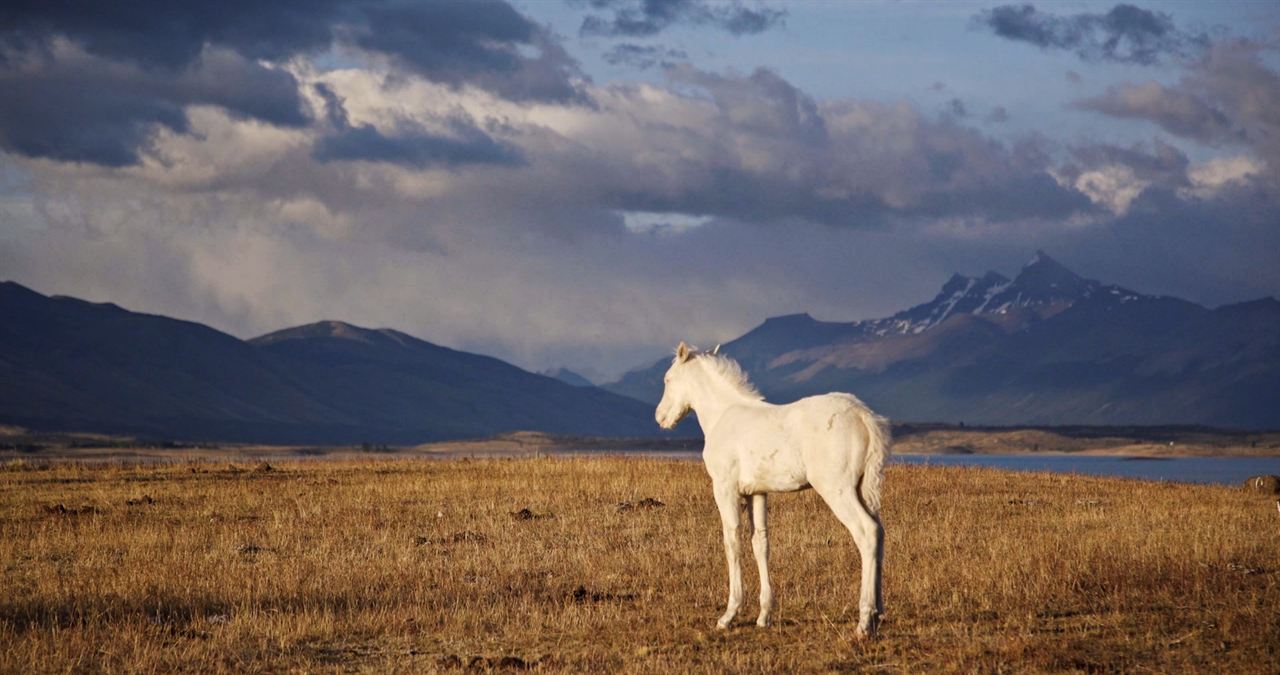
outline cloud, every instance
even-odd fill
[[[985,116],[984,121],[990,124],[1002,124],[1008,122],[1009,118],[1009,114],[1007,110],[1004,106],[996,106]]]
[[[1229,140],[1240,140],[1240,135],[1225,114],[1195,94],[1155,82],[1128,84],[1111,87],[1102,95],[1081,100],[1073,104],[1078,108],[1102,113],[1114,117],[1150,120],[1172,134],[1207,143],[1218,143]]]
[[[1246,155],[1214,158],[1194,165],[1182,150],[1156,137],[1150,143],[1136,143],[1126,146],[1102,143],[1076,145],[1070,149],[1071,160],[1054,169],[1053,174],[1063,185],[1070,185],[1118,216],[1126,215],[1134,202],[1148,190],[1171,195],[1190,202],[1207,200],[1246,187],[1264,171],[1259,161]],[[1256,194],[1250,200],[1258,203]]]
[[[1257,181],[1267,169],[1261,161],[1248,155],[1224,156],[1194,164],[1183,150],[1159,138],[1123,146],[1105,143],[1080,144],[1069,148],[1070,159],[1052,170],[1053,175],[1061,184],[1074,188],[1118,217],[1117,223],[1131,222],[1135,207],[1147,210],[1145,217],[1154,220],[1162,216],[1185,221],[1185,213],[1233,213],[1232,218],[1256,223],[1257,210],[1275,209],[1276,194]],[[1200,222],[1202,226],[1225,227],[1223,223],[1208,220]]]
[[[1185,183],[1185,178],[1191,164],[1186,154],[1176,147],[1157,138],[1149,143],[1135,143],[1128,146],[1121,146],[1110,144],[1092,144],[1075,146],[1070,149],[1073,160],[1086,167],[1111,166],[1123,166],[1147,181],[1158,182],[1167,187],[1178,187]]]
[[[1264,161],[1268,167],[1265,173],[1275,186],[1280,186],[1280,117],[1275,111],[1280,109],[1280,75],[1262,59],[1263,47],[1247,41],[1228,41],[1214,44],[1202,59],[1191,65],[1177,83],[1170,85],[1153,82],[1124,84],[1109,88],[1104,94],[1076,102],[1077,107],[1114,117],[1148,120],[1173,135],[1210,146],[1231,145],[1248,148]]]
[[[1251,177],[1260,174],[1264,168],[1258,161],[1247,156],[1235,156],[1214,159],[1192,168],[1187,173],[1189,186],[1179,191],[1179,196],[1206,199],[1217,194],[1226,188],[1234,188],[1247,185]]]
[[[592,9],[612,9],[612,18],[595,15],[586,16],[579,29],[582,35],[596,35],[616,37],[645,37],[655,35],[674,25],[683,24],[714,27],[736,35],[757,34],[784,24],[786,11],[763,7],[752,9],[744,6],[736,0],[731,3],[715,3],[702,0],[587,0]]]
[[[385,135],[370,123],[352,125],[349,121],[341,100],[330,87],[322,83],[315,85],[315,91],[325,101],[326,117],[333,129],[317,140],[312,155],[320,162],[359,160],[390,163],[419,169],[431,166],[458,166],[472,164],[518,166],[526,163],[522,153],[512,145],[500,142],[477,127],[470,118],[458,114],[444,121],[448,134],[431,133],[415,125],[406,125],[393,136]]]
[[[619,66],[624,65],[643,70],[661,65],[665,67],[673,65],[676,61],[688,61],[688,54],[683,50],[654,45],[643,45],[628,43],[621,43],[615,45],[603,54],[603,59],[612,65]]]
[[[951,98],[943,105],[943,114],[951,117],[957,119],[963,118],[968,116],[968,112],[967,108],[961,99],[957,98]]]
[[[133,2],[104,4],[89,1],[51,2],[20,0],[0,9],[0,46],[6,52],[29,52],[48,47],[63,38],[76,44],[92,56],[178,72],[198,61],[206,45],[238,53],[250,59],[281,60],[295,54],[323,50],[332,41],[334,24],[347,3],[333,0],[282,0],[274,3],[194,1],[138,0]]]
[[[308,121],[294,70],[298,59],[314,58],[341,46],[345,58],[388,63],[392,69],[457,88],[474,87],[514,101],[586,104],[576,63],[549,33],[502,0],[403,2],[367,2],[360,0],[287,0],[272,3],[146,0],[108,5],[89,2],[21,2],[0,8],[0,147],[29,156],[114,166],[136,165],[158,132],[186,132],[189,106],[210,105],[268,124],[299,127]],[[410,140],[418,145],[410,154],[457,151],[427,149],[424,139]],[[368,146],[376,141],[368,132],[358,132]]]
[[[323,53],[336,42],[395,59],[427,79],[455,84],[477,78],[493,88],[505,84],[502,75],[528,79],[527,69],[557,69],[562,79],[543,90],[529,89],[525,95],[542,100],[567,100],[573,94],[562,53],[542,52],[551,42],[543,30],[503,0],[471,0],[465,3],[436,0],[421,2],[369,2],[362,0],[283,0],[267,3],[243,2],[143,0],[106,6],[92,2],[18,2],[0,12],[0,50],[8,54],[36,52],[65,38],[93,56],[178,72],[198,61],[206,45],[236,53],[248,59],[281,62],[296,56]],[[539,55],[527,54],[525,50],[539,50]]]
[[[703,226],[710,222],[711,217],[693,217],[685,214],[671,213],[626,212],[622,214],[625,227],[632,232],[662,236],[674,234],[682,234]]]
[[[1152,186],[1164,189],[1176,189],[1186,186],[1189,162],[1185,154],[1173,146],[1156,139],[1151,144],[1137,143],[1126,147],[1102,143],[1078,145],[1070,149],[1071,161],[1054,169],[1054,175],[1062,185],[1067,185],[1088,196],[1094,203],[1106,208],[1119,217],[1126,214],[1134,201]]]
[[[371,52],[389,56],[424,78],[457,86],[469,83],[513,100],[528,101],[586,102],[575,79],[578,75],[576,62],[541,28],[522,15],[504,0],[481,0],[462,3],[441,0],[421,3],[359,4],[365,21],[353,29],[356,45]]]
[[[516,166],[524,163],[523,157],[518,150],[498,142],[467,121],[454,121],[450,126],[452,135],[437,135],[418,130],[403,131],[388,137],[371,125],[365,124],[348,128],[320,139],[315,147],[314,156],[318,161],[358,160],[384,162],[417,168],[432,166],[457,166],[471,164],[486,164]]]
[[[708,72],[682,63],[664,71],[667,85],[592,87],[593,106],[534,106],[453,90],[446,85],[346,69],[318,76],[314,108],[327,111],[323,128],[309,129],[311,154],[286,170],[244,172],[244,187],[263,192],[307,190],[296,178],[305,176],[317,198],[419,203],[430,195],[437,214],[445,201],[467,212],[459,221],[509,219],[524,228],[566,233],[623,228],[620,221],[591,214],[622,212],[676,213],[766,223],[800,219],[837,227],[880,227],[904,218],[961,217],[990,221],[1029,217],[1064,217],[1095,209],[1089,198],[1053,179],[1051,155],[1034,141],[1007,146],[953,120],[927,115],[910,105],[857,100],[819,102],[771,70],[759,69],[748,74]],[[348,176],[306,164],[307,160],[366,159],[356,175]],[[170,162],[164,177],[202,171],[209,160],[193,158],[190,162]],[[450,165],[450,161],[473,167],[465,176],[418,170]],[[410,150],[387,147],[416,136],[426,136]],[[222,184],[244,170],[224,166]],[[361,187],[334,185],[358,179]]]
[[[672,88],[615,89],[595,96],[601,109],[589,125],[582,121],[570,126],[592,146],[591,155],[566,157],[576,175],[564,179],[581,190],[594,189],[597,202],[617,210],[720,216],[748,222],[775,222],[781,219],[802,219],[834,226],[876,227],[898,218],[944,215],[1000,220],[1013,217],[1061,215],[1092,207],[1088,199],[1057,184],[1045,170],[1044,158],[1032,152],[1014,151],[950,120],[931,120],[911,106],[849,100],[821,104],[769,69],[759,69],[747,75],[710,73],[684,64],[666,70]],[[544,173],[561,162],[544,152],[539,157]]]
[[[68,43],[51,44],[54,58],[14,61],[0,71],[0,148],[30,156],[119,167],[138,163],[140,150],[150,144],[157,127],[184,133],[189,126],[186,108],[197,104],[218,106],[237,116],[286,127],[300,127],[310,122],[293,74],[246,60],[235,53],[209,48],[179,73],[158,72],[129,64],[96,60]]]
[[[1209,37],[1177,29],[1168,13],[1149,11],[1129,4],[1118,4],[1104,14],[1088,13],[1060,16],[1040,11],[1030,4],[998,6],[980,13],[974,19],[976,24],[991,30],[1000,37],[1032,44],[1042,48],[1072,50],[1083,59],[1152,65],[1170,58],[1194,57],[1209,45]]]

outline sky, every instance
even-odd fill
[[[1013,273],[1040,248],[1086,277],[1216,306],[1280,293],[1280,5],[1265,2],[1053,3],[628,0],[313,0],[96,3],[20,0],[0,6],[0,276],[37,289],[192,320],[245,338],[321,319],[397,329],[439,344],[486,353],[534,370],[565,366],[601,381],[666,354],[681,339],[705,345],[729,341],[771,316],[800,312],[839,322],[880,317],[931,298],[950,274]]]

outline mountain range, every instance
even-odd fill
[[[769,400],[783,402],[826,391],[850,391],[895,420],[1001,425],[1126,424],[1177,424],[1280,429],[1280,303],[1272,297],[1210,309],[1181,299],[1149,295],[1081,277],[1040,251],[1012,280],[993,271],[979,277],[953,275],[932,300],[881,319],[847,322],[818,321],[807,314],[774,317],[722,347],[722,352],[738,359]],[[603,386],[610,390],[651,404],[661,398],[662,376],[670,361],[665,358]]]
[[[168,439],[320,444],[371,443],[405,444],[531,429],[556,433],[602,435],[649,435],[655,431],[651,406],[593,387],[578,387],[524,370],[494,358],[445,348],[394,330],[370,330],[331,320],[292,328],[245,341],[200,324],[64,297],[48,297],[10,281],[0,285],[0,423],[51,431],[89,431]]]
[[[384,443],[407,444],[524,430],[599,436],[654,436],[653,405],[661,396],[665,358],[600,388],[566,368],[538,375],[491,357],[445,348],[392,329],[368,329],[328,320],[243,340],[194,322],[128,311],[112,304],[46,296],[13,282],[0,282],[0,423],[44,431],[88,431],[167,439],[310,444]],[[1280,427],[1280,303],[1272,297],[1210,309],[1178,298],[1148,295],[1081,277],[1040,252],[1011,279],[991,271],[979,277],[952,276],[932,300],[881,319],[847,322],[818,321],[805,313],[773,317],[721,348],[740,362],[770,401],[783,402],[826,391],[851,391],[896,421],[1010,425],[1204,425],[1253,429]],[[687,422],[679,432],[695,436],[697,427]]]

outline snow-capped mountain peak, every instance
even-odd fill
[[[1011,280],[991,270],[979,278],[954,274],[932,300],[903,311],[891,317],[873,322],[870,332],[881,335],[896,333],[903,334],[924,332],[957,314],[1004,315],[1019,311],[1025,311],[1042,318],[1055,314],[1086,298],[1102,295],[1110,299],[1126,302],[1143,296],[1116,286],[1105,286],[1096,281],[1082,278],[1042,251],[1037,251],[1034,257],[1022,267],[1017,276]]]

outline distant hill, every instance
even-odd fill
[[[247,342],[196,323],[128,311],[111,304],[97,304],[66,297],[47,297],[11,281],[0,286],[0,422],[41,430],[97,431],[166,438],[285,443],[412,443],[496,434],[516,430],[616,436],[654,433],[652,407],[593,387],[578,387],[526,371],[494,358],[444,348],[393,330],[369,330],[338,322],[324,322],[278,331]]]
[[[1280,428],[1280,302],[1271,298],[1210,309],[1177,298],[1148,295],[1080,277],[1040,251],[1012,280],[992,271],[980,277],[952,276],[932,300],[881,319],[846,323],[817,321],[806,314],[775,317],[721,348],[740,361],[769,400],[784,401],[833,390],[852,391],[893,419],[1012,425],[1035,424],[1197,424],[1244,428]],[[656,402],[661,396],[661,376],[670,362],[664,359],[604,387],[643,401]]]
[[[582,375],[570,369],[564,367],[560,367],[544,371],[540,374],[557,379],[573,386],[582,387],[588,387],[595,386],[595,384]]]

